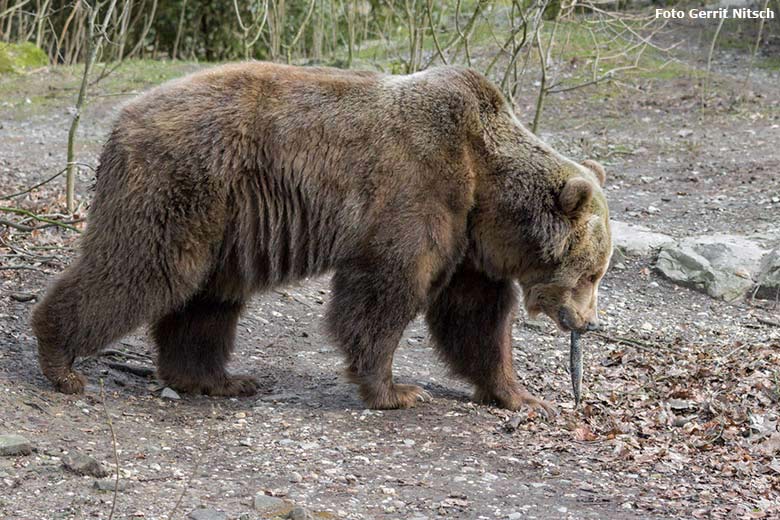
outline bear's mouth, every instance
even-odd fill
[[[560,307],[556,315],[548,314],[556,323],[563,332],[575,332],[579,334],[583,334],[589,331],[600,330],[598,325],[589,321],[589,320],[579,318],[578,313],[569,307]]]
[[[557,321],[560,328],[565,332],[570,332],[574,331],[581,332],[583,327],[577,327],[573,311],[567,307],[563,307],[559,309],[556,322]]]

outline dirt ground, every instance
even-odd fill
[[[0,517],[11,519],[109,518],[113,493],[93,488],[95,477],[75,475],[63,468],[62,458],[73,451],[96,458],[113,475],[116,466],[110,427],[115,431],[121,483],[114,518],[183,518],[201,506],[225,512],[229,518],[265,518],[253,505],[255,495],[274,495],[305,507],[317,518],[362,519],[385,518],[538,518],[543,519],[780,518],[780,327],[780,309],[767,301],[724,303],[665,281],[653,272],[651,258],[630,260],[609,271],[600,290],[605,334],[586,337],[585,406],[574,411],[567,369],[567,339],[548,322],[529,322],[521,312],[514,328],[516,370],[527,388],[559,406],[559,416],[550,422],[527,410],[514,413],[469,402],[469,386],[449,376],[430,348],[427,331],[419,319],[408,329],[395,358],[396,378],[423,385],[435,399],[408,411],[365,411],[353,388],[339,376],[340,356],[323,333],[321,319],[329,297],[328,279],[316,279],[255,297],[241,322],[232,370],[256,374],[263,386],[255,398],[229,399],[183,396],[178,400],[163,399],[154,375],[136,375],[117,368],[119,362],[151,370],[153,350],[143,330],[112,346],[111,354],[78,362],[91,384],[83,396],[55,394],[38,370],[28,317],[34,301],[17,301],[41,292],[72,255],[76,235],[53,227],[29,233],[0,226],[0,397],[0,434],[19,434],[33,443],[32,455],[0,457]],[[561,94],[549,100],[541,135],[575,159],[596,158],[609,166],[608,195],[613,217],[681,237],[713,231],[748,234],[778,232],[780,209],[780,72],[757,68],[745,87],[746,58],[736,54],[718,53],[708,106],[701,108],[702,52],[682,46],[677,52],[693,72],[659,80],[648,75]],[[76,77],[60,68],[0,80],[0,192],[10,194],[54,174],[62,165]],[[79,159],[95,165],[101,143],[125,95],[197,67],[175,63],[137,80],[133,66],[100,83],[81,123]],[[5,204],[50,214],[62,207],[58,183]],[[521,97],[518,110],[526,122],[533,117],[534,91]],[[87,201],[91,172],[85,168],[79,180],[80,195]]]

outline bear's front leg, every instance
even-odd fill
[[[413,407],[418,401],[428,400],[430,396],[421,388],[414,385],[398,384],[393,381],[392,370],[393,356],[405,328],[416,315],[422,304],[421,299],[415,290],[417,285],[399,267],[388,268],[386,273],[380,268],[373,271],[352,268],[337,271],[333,278],[333,299],[328,311],[327,321],[330,332],[346,356],[347,366],[346,375],[350,382],[359,385],[360,396],[368,407],[375,409],[392,409]]]
[[[227,397],[254,395],[257,390],[257,382],[252,376],[231,374],[226,371],[226,365],[233,349],[237,322],[243,306],[243,302],[231,302],[200,294],[190,300],[187,304],[163,317],[154,324],[152,331],[158,350],[158,377],[168,385],[182,392]]]
[[[463,265],[456,271],[451,280],[429,307],[426,318],[436,346],[442,358],[447,362],[454,373],[470,381],[476,388],[474,396],[475,401],[482,403],[494,402],[507,409],[514,410],[527,406],[540,410],[549,417],[555,414],[554,406],[530,394],[517,381],[512,360],[511,329],[514,312],[517,303],[514,289],[510,280],[492,280],[468,265]]]

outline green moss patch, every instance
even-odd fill
[[[40,67],[48,65],[49,61],[45,52],[32,43],[28,42],[17,44],[0,42],[0,74],[11,73],[17,73],[30,68]]]

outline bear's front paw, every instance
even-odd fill
[[[203,389],[203,393],[210,396],[231,397],[244,397],[251,396],[257,393],[259,384],[257,380],[251,376],[245,375],[229,375],[217,383],[207,386]]]
[[[361,394],[368,407],[374,409],[389,409],[410,408],[415,406],[419,402],[425,402],[433,400],[431,395],[419,386],[403,384],[391,384],[378,386],[366,385],[361,385]]]
[[[490,391],[479,389],[475,392],[474,399],[477,403],[488,404],[495,403],[504,408],[515,411],[526,406],[540,412],[548,419],[552,419],[557,415],[557,411],[554,405],[527,392],[524,388],[518,386],[512,388]]]

